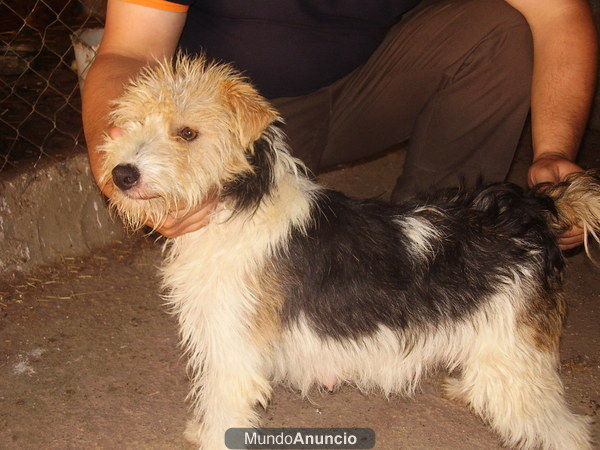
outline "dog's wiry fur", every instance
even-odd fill
[[[413,392],[423,374],[440,367],[460,374],[446,384],[449,395],[464,401],[493,427],[508,446],[582,449],[590,446],[587,419],[572,413],[566,405],[558,372],[558,343],[566,311],[561,289],[563,259],[551,231],[582,221],[590,232],[598,232],[600,221],[600,173],[583,172],[548,190],[525,192],[514,184],[498,183],[470,190],[452,189],[424,195],[400,206],[351,199],[338,192],[321,188],[309,179],[302,164],[288,153],[276,111],[230,67],[179,56],[173,64],[163,63],[145,71],[116,103],[112,121],[126,130],[125,136],[105,141],[105,182],[112,183],[111,172],[116,165],[137,166],[141,177],[133,187],[115,192],[111,202],[130,225],[140,226],[148,219],[158,224],[172,208],[184,205],[193,209],[212,196],[221,199],[209,225],[200,230],[171,240],[162,272],[168,300],[178,317],[192,375],[193,419],[185,435],[206,449],[221,448],[226,428],[258,425],[255,405],[269,403],[272,382],[285,382],[306,394],[312,386],[351,383],[365,390],[377,389],[386,394]],[[177,135],[183,126],[198,130],[198,137],[188,142]]]

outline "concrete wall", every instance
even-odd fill
[[[60,162],[41,160],[35,168],[18,174],[4,173],[0,184],[0,273],[26,269],[37,265],[51,262],[63,257],[84,254],[92,248],[115,240],[124,236],[124,231],[118,219],[112,219],[109,215],[104,200],[92,179],[86,154],[78,154]]]

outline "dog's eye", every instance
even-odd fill
[[[188,127],[184,127],[177,131],[177,136],[181,138],[186,141],[191,141],[195,140],[198,136],[198,132]]]

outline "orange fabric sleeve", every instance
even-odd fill
[[[173,12],[185,12],[189,9],[189,5],[183,5],[164,0],[120,0],[126,2],[140,5],[162,10]]]

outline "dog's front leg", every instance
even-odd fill
[[[194,419],[188,425],[184,436],[189,440],[204,449],[214,449],[225,448],[224,435],[227,429],[235,427],[257,427],[259,419],[255,407],[258,403],[266,407],[271,393],[271,387],[262,367],[263,356],[252,344],[237,342],[234,348],[222,348],[222,351],[207,356],[200,371],[194,379],[190,396],[194,398]]]

